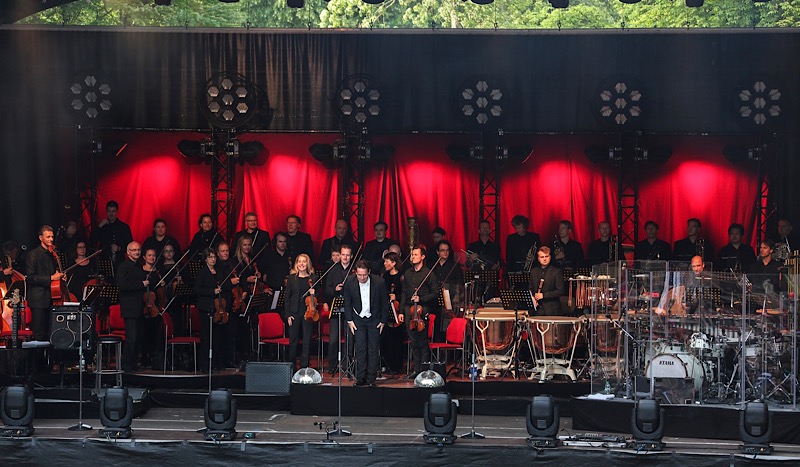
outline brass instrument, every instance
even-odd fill
[[[524,272],[529,273],[531,270],[537,248],[536,242],[534,243],[527,252],[523,269]]]
[[[407,220],[408,233],[409,247],[409,252],[414,249],[414,247],[418,245],[418,234],[419,236],[418,227],[415,217],[408,217]]]
[[[705,258],[704,253],[704,239],[699,237],[696,241],[696,255],[702,257],[700,258]]]

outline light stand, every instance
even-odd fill
[[[91,430],[92,426],[83,423],[82,419],[83,411],[83,396],[82,392],[83,388],[83,376],[85,363],[83,349],[84,345],[83,340],[83,317],[84,313],[79,306],[78,312],[79,316],[78,343],[79,343],[79,419],[77,424],[68,427],[68,430],[73,431],[84,431]],[[97,377],[101,377],[101,375],[97,375]]]
[[[345,326],[343,330],[343,315],[340,311],[337,320],[337,325],[339,329],[338,342],[338,361],[337,365],[338,373],[338,412],[337,419],[333,423],[334,430],[329,432],[326,430],[327,437],[334,436],[351,436],[352,433],[342,428],[341,420],[342,416],[342,382],[344,370],[342,363],[342,343],[343,337],[342,332],[346,332],[350,329]]]
[[[476,335],[476,320],[477,306],[473,302],[472,311],[472,322],[471,345],[472,350],[471,355],[471,363],[469,372],[471,383],[471,428],[470,432],[460,436],[464,439],[485,439],[485,436],[475,431],[475,383],[477,378],[476,355],[476,349],[474,340]],[[466,292],[467,285],[470,284],[474,288],[474,280],[473,283],[465,282],[465,295],[469,296]]]

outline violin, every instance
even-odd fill
[[[425,330],[425,323],[423,315],[423,310],[422,306],[417,303],[417,304],[410,306],[409,315],[410,315],[409,324],[409,330],[421,332]]]
[[[143,313],[146,318],[152,318],[156,317],[160,315],[160,310],[156,302],[157,297],[155,292],[149,289],[148,285],[148,291],[145,292],[143,298],[144,302]]]
[[[395,301],[390,298],[389,303],[392,314],[391,316],[392,320],[388,324],[389,327],[395,328],[401,325],[399,316],[398,311],[400,307],[399,301],[396,300],[396,294],[395,297]],[[393,282],[391,285],[390,294],[393,295],[395,294],[395,285]]]
[[[244,296],[244,292],[239,284],[238,284],[231,289],[233,304],[233,312],[241,315],[244,311],[245,307]]]
[[[320,315],[318,308],[318,303],[315,294],[311,294],[309,293],[305,299],[306,308],[307,308],[304,316],[305,320],[315,322],[319,321]],[[309,287],[313,287],[313,282],[312,278],[308,278]]]
[[[214,300],[214,309],[213,322],[216,324],[226,324],[229,319],[229,314],[227,311],[227,301],[218,294]]]

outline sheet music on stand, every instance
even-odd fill
[[[334,298],[330,307],[330,314],[332,315],[336,314],[338,315],[341,311],[341,310],[344,306],[344,300],[343,296],[339,295],[335,297]]]
[[[188,271],[189,278],[192,283],[195,280],[200,269],[203,264],[202,262],[195,260],[190,260],[189,264],[186,267]]]
[[[271,311],[275,309],[267,306],[269,302],[270,294],[266,293],[260,293],[251,297],[251,298],[243,314],[251,314],[249,313],[259,314],[266,311]]]
[[[99,259],[97,262],[98,274],[106,278],[111,278],[115,277],[114,271],[113,269],[113,265],[110,259]]]
[[[529,272],[512,272],[508,273],[508,289],[516,289],[520,290],[529,288],[531,273]]]
[[[530,290],[500,290],[501,301],[505,310],[534,310],[533,298]]]

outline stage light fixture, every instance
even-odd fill
[[[27,437],[32,435],[35,430],[32,424],[34,416],[34,397],[29,388],[23,385],[15,385],[5,388],[0,396],[0,419],[4,425],[0,430],[0,435],[10,437]]]
[[[221,128],[236,128],[242,126],[254,116],[258,107],[258,98],[254,85],[243,76],[237,73],[220,73],[208,79],[201,95],[198,100],[204,117],[214,126]]]
[[[154,4],[158,6],[171,6],[172,0],[154,0]]]
[[[384,0],[361,0],[365,3],[373,5],[378,5],[382,3],[383,3]]]
[[[491,86],[487,80],[483,79],[469,80],[462,85],[459,90],[458,104],[462,117],[466,119],[469,123],[483,127],[498,124],[503,114],[504,96],[502,91],[499,87]]]
[[[633,149],[636,156],[636,160],[644,162],[650,162],[658,164],[665,164],[672,155],[672,151],[671,147],[656,146],[652,147],[637,147]]]
[[[128,438],[132,435],[131,425],[133,414],[133,398],[129,394],[128,389],[123,387],[107,388],[105,395],[100,402],[100,410],[99,417],[104,428],[99,430],[100,435],[109,438]]]
[[[488,5],[492,3],[493,3],[494,0],[470,0],[474,3],[480,5]]]
[[[309,151],[314,159],[322,163],[325,168],[332,170],[336,168],[339,160],[339,155],[340,149],[338,145],[323,144],[315,143],[309,147]]]
[[[216,145],[213,141],[207,140],[182,140],[177,145],[177,147],[182,156],[189,162],[200,162],[211,158],[216,155]]]
[[[559,431],[560,420],[559,409],[552,396],[548,395],[534,396],[528,408],[526,420],[526,426],[529,436],[527,442],[530,447],[541,448],[549,448],[556,447],[558,443],[557,435]]]
[[[454,433],[457,423],[457,414],[458,406],[457,401],[452,400],[450,393],[435,393],[430,395],[429,400],[425,402],[424,409],[424,430],[423,439],[426,443],[441,445],[454,443],[457,437]]]
[[[589,146],[585,148],[584,153],[591,162],[596,164],[608,161],[615,161],[620,160],[621,154],[621,149],[619,151],[615,148],[607,146]]]
[[[527,161],[532,155],[532,146],[499,146],[496,148],[497,152],[497,160],[502,162],[507,161],[523,163]]]
[[[569,0],[548,0],[551,5],[554,9],[564,9],[569,7]]]
[[[72,82],[70,86],[70,106],[76,116],[82,119],[96,120],[109,112],[112,107],[110,97],[112,89],[110,85],[94,74],[88,74]]]
[[[444,380],[441,375],[432,369],[431,369],[420,372],[417,376],[414,381],[415,387],[422,388],[435,388],[444,386]]]
[[[204,436],[206,440],[220,441],[225,440],[235,440],[237,433],[235,430],[237,419],[237,402],[230,391],[226,389],[218,389],[210,392],[205,405],[205,411],[204,415],[206,426]]]
[[[603,124],[612,127],[629,126],[633,126],[641,120],[643,99],[643,93],[640,87],[634,84],[629,80],[617,79],[619,80],[612,80],[606,85],[601,87],[597,97],[596,105],[599,110],[597,115]]]
[[[322,383],[322,377],[318,371],[312,368],[302,368],[293,374],[291,381],[293,384],[314,385]]]
[[[91,142],[91,151],[96,156],[115,157],[113,158],[119,157],[123,153],[127,146],[127,142],[121,141],[109,141],[95,140]]]
[[[744,408],[740,414],[739,430],[741,439],[744,444],[740,446],[740,450],[745,453],[754,455],[761,454],[771,454],[773,450],[770,444],[771,437],[773,432],[772,414],[769,412],[768,405],[764,402],[760,400],[746,403]]]
[[[723,148],[723,155],[730,163],[739,163],[749,161],[762,161],[762,152],[766,150],[766,146],[762,148],[760,147],[747,147],[727,146]]]
[[[771,85],[765,80],[758,80],[741,86],[740,86],[737,92],[737,104],[738,120],[742,125],[750,127],[752,126],[761,127],[775,123],[780,117],[782,111],[780,102],[782,93],[777,87]]]
[[[659,402],[654,399],[643,399],[636,402],[631,419],[631,430],[634,440],[630,446],[637,450],[652,451],[659,451],[665,446],[661,441],[663,437],[664,429],[664,409],[660,408]]]
[[[340,83],[338,92],[340,113],[343,118],[349,125],[360,128],[364,128],[375,121],[381,114],[380,99],[381,93],[375,85],[373,80],[367,75],[361,74],[356,74],[347,78]]]
[[[305,4],[305,0],[287,0],[287,6],[290,8],[303,8]]]
[[[694,8],[702,7],[704,4],[704,0],[685,0],[685,3],[687,7]]]

